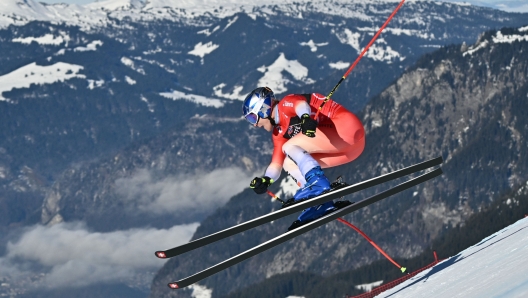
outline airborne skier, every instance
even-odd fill
[[[243,114],[246,120],[256,127],[262,127],[272,133],[274,148],[272,159],[263,176],[254,178],[249,185],[259,194],[265,193],[270,185],[279,178],[283,168],[298,182],[300,189],[295,193],[294,197],[283,204],[284,208],[194,240],[188,243],[163,251],[156,251],[155,255],[162,259],[171,258],[291,214],[304,210],[285,233],[185,278],[167,284],[172,289],[184,288],[260,253],[350,213],[417,185],[442,174],[442,169],[438,168],[418,176],[375,195],[350,205],[342,204],[336,206],[331,200],[439,165],[444,161],[439,157],[354,184],[325,193],[332,188],[322,169],[347,163],[356,159],[364,151],[365,141],[365,133],[363,125],[355,115],[330,99],[332,95],[358,62],[406,0],[402,0],[398,6],[327,97],[317,93],[307,94],[291,94],[278,101],[270,88],[266,87],[254,89],[245,99],[243,105]]]
[[[323,95],[315,93],[309,94],[289,94],[279,101],[275,98],[273,91],[267,87],[261,87],[252,91],[245,99],[243,103],[243,115],[248,122],[257,127],[261,127],[272,133],[274,148],[271,162],[262,177],[256,177],[251,181],[250,186],[257,194],[263,194],[271,184],[279,178],[283,168],[291,176],[295,179],[300,187],[293,197],[287,203],[288,205],[317,196],[331,189],[331,184],[321,169],[341,165],[355,160],[362,152],[365,146],[365,133],[364,128],[358,117],[339,104],[329,99],[319,112],[317,120],[312,118],[325,99]],[[290,226],[290,230],[322,216],[337,209],[332,200],[323,204],[308,208],[301,213],[296,221]]]

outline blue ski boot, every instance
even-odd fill
[[[293,197],[295,202],[306,199],[312,198],[321,194],[326,191],[331,190],[331,185],[321,168],[318,166],[307,172],[305,176],[306,182],[305,186],[297,191]]]
[[[306,174],[306,185],[297,191],[293,198],[295,202],[315,197],[331,189],[330,183],[324,174],[320,167],[315,167]],[[308,222],[318,218],[336,209],[332,200],[323,204],[305,209],[299,216],[297,220],[287,229],[292,230]]]

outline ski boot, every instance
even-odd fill
[[[309,199],[329,191],[331,188],[330,183],[319,166],[310,170],[305,177],[307,182],[305,186],[297,191],[293,198],[293,204]],[[311,207],[306,209],[299,215],[298,219],[292,224],[288,230],[291,230],[299,226],[322,216],[329,212],[336,210],[332,200],[321,205]],[[286,204],[292,200],[291,198]]]
[[[301,202],[308,199],[309,198],[303,198],[301,192],[303,192],[303,187],[296,192],[296,193],[293,198],[291,198],[287,200],[282,204],[281,208],[285,208]],[[338,176],[335,181],[330,184],[330,189],[322,192],[320,193],[330,192],[344,187],[349,186],[349,184],[343,181],[343,180],[342,176]]]
[[[341,197],[339,201],[334,202],[332,201],[327,202],[321,205],[311,207],[304,210],[299,216],[297,220],[293,222],[291,226],[287,229],[290,231],[299,227],[307,223],[332,212],[350,205],[354,203],[347,200],[341,200],[344,197]],[[340,175],[331,185],[331,191],[332,191],[349,185],[344,182]],[[324,193],[324,191],[320,193]]]
[[[307,182],[304,187],[299,189],[294,195],[293,198],[291,198],[284,203],[281,208],[285,208],[322,194],[331,190],[331,186],[330,183],[319,166],[317,166],[307,172],[305,177]]]

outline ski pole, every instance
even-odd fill
[[[402,273],[406,273],[405,272],[407,268],[400,265],[396,262],[371,239],[363,232],[358,228],[349,222],[341,218],[336,219],[353,229],[360,234],[372,245],[383,255],[392,263],[398,268],[400,269]],[[273,198],[273,200],[277,200],[284,204],[285,202],[269,190],[267,190],[267,194]]]
[[[405,273],[406,269],[406,268],[401,266],[396,262],[386,253],[371,239],[363,232],[358,228],[349,222],[341,218],[336,219],[353,229],[360,234],[383,255],[392,263],[401,270],[402,273]]]
[[[267,194],[271,196],[273,200],[277,200],[281,202],[283,204],[286,202],[284,201],[277,196],[272,192],[269,190],[267,190]]]
[[[403,4],[405,0],[402,0],[386,21],[383,25],[374,36],[369,43],[363,50],[352,65],[342,77],[329,94],[328,94],[323,102],[318,109],[314,119],[318,120],[317,119],[319,114],[323,107],[340,85],[346,78],[349,74],[355,67],[370,47],[378,37],[394,16]]]

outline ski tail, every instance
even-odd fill
[[[167,284],[172,289],[184,288],[214,274],[226,269],[260,253],[323,225],[345,215],[358,210],[393,195],[436,177],[443,173],[441,167],[434,170],[411,179],[387,190],[368,198],[328,214],[291,231],[285,233],[266,242],[245,251],[235,256],[195,274],[180,280]]]
[[[177,247],[162,251],[155,251],[156,257],[164,259],[174,257],[212,243],[256,227],[261,225],[301,211],[310,207],[314,206],[372,187],[412,174],[440,165],[444,159],[440,156],[421,163],[417,164],[376,177],[348,186],[339,189],[285,208],[276,211],[223,230],[192,241]]]

